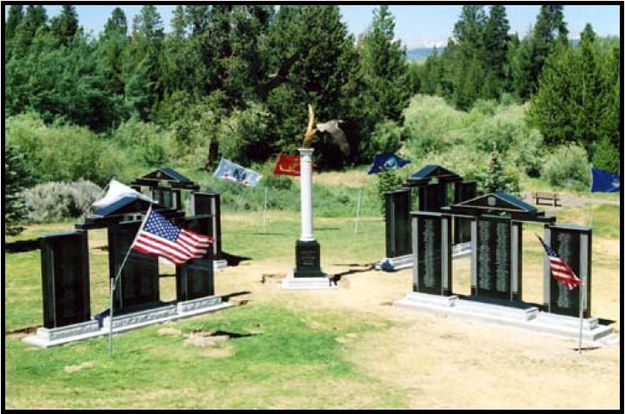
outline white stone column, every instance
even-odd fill
[[[312,154],[315,150],[312,148],[299,148],[300,156],[300,181],[301,203],[301,232],[300,241],[311,241],[315,240],[313,234],[312,197]]]

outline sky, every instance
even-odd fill
[[[409,48],[443,46],[453,31],[453,26],[459,17],[462,6],[448,5],[391,5],[390,10],[395,18],[395,35]],[[590,23],[598,36],[620,36],[621,31],[619,18],[620,12],[618,5],[600,5],[596,6],[576,5],[564,5],[564,13],[570,38],[578,38],[586,23]],[[80,23],[87,32],[91,31],[95,36],[101,31],[115,6],[81,5],[76,7]],[[356,36],[365,31],[371,21],[373,10],[378,6],[373,5],[354,5],[340,6],[343,21],[347,24],[349,31]],[[512,33],[517,33],[522,37],[534,23],[540,6],[536,5],[505,6]],[[169,23],[176,5],[159,5],[155,3],[164,21],[166,31],[170,30]],[[130,23],[142,6],[138,5],[132,6],[120,5]],[[53,17],[60,12],[61,6],[45,6],[49,17]]]

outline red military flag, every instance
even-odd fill
[[[300,176],[300,155],[291,155],[280,153],[277,160],[274,170],[274,174],[281,175]]]

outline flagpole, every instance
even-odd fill
[[[110,310],[109,315],[110,319],[109,340],[109,357],[112,357],[113,345],[113,316],[114,312],[113,308],[114,296],[115,287],[120,276],[123,268],[131,252],[135,242],[139,234],[143,228],[147,219],[150,214],[153,205],[150,205],[148,210],[129,248],[111,284],[110,291]]]
[[[582,336],[583,322],[584,300],[584,289],[582,288],[583,284],[579,284],[580,293],[579,291],[580,301],[580,308],[579,313],[580,321],[579,334],[578,353],[580,353],[581,355],[582,349]]]
[[[355,231],[356,235],[358,232],[359,216],[361,204],[362,192],[362,188],[360,188],[359,193],[357,205],[356,216]]]
[[[266,228],[267,210],[268,190],[267,186],[266,188],[265,186],[264,199],[264,203],[263,222],[263,233],[267,234],[266,233]]]

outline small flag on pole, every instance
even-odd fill
[[[258,173],[252,170],[243,167],[224,158],[223,157],[213,175],[215,177],[236,182],[245,186],[255,187],[262,176]]]
[[[274,174],[281,175],[300,176],[300,155],[291,155],[280,153],[277,160],[274,170]]]
[[[616,174],[606,171],[592,167],[592,181],[591,192],[615,192],[620,191],[620,177]]]
[[[368,174],[375,174],[380,172],[392,170],[401,168],[412,161],[408,159],[403,159],[399,157],[394,154],[385,153],[383,154],[376,154],[374,158],[373,162],[368,171]]]
[[[163,257],[176,264],[181,264],[193,258],[200,258],[206,254],[209,244],[215,240],[212,237],[203,235],[189,230],[179,228],[174,225],[159,213],[150,209],[143,222],[131,247],[133,249],[148,255]]]
[[[541,237],[537,235],[537,236],[544,248],[548,257],[552,276],[557,280],[567,285],[568,289],[573,289],[583,284],[581,279],[578,278],[567,263],[561,259],[557,252],[552,247],[545,243]]]

